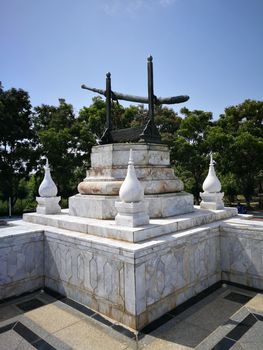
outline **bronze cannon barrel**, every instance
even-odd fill
[[[105,90],[94,88],[89,87],[84,84],[82,84],[81,87],[82,89],[86,89],[90,91],[98,93],[102,95],[106,96],[106,90]]]
[[[142,103],[144,104],[148,103],[148,97],[137,96],[135,95],[130,95],[112,91],[111,94],[112,99],[115,100],[117,99],[132,102]],[[154,98],[154,104],[158,105],[165,104],[175,104],[184,102],[188,100],[190,96],[184,95],[179,95],[181,96],[176,96],[161,98],[163,97]],[[84,84],[80,86],[82,87],[81,88],[89,90],[100,94],[106,96],[106,90],[89,87]]]
[[[161,104],[175,104],[185,102],[188,100],[189,100],[189,96],[185,95],[181,95],[179,96],[175,96],[163,98],[162,97],[158,97],[156,100],[156,104],[160,105]]]

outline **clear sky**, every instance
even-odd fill
[[[106,72],[112,72],[112,89],[120,92],[147,96],[147,77],[146,64],[148,55],[152,54],[154,61],[154,82],[156,95],[165,97],[175,95],[187,94],[191,97],[187,103],[173,106],[176,111],[185,106],[191,109],[200,109],[213,112],[214,119],[228,106],[240,103],[247,98],[262,100],[263,86],[263,0],[41,0],[0,0],[0,79],[5,89],[12,87],[22,88],[29,92],[33,106],[41,104],[58,104],[58,98],[64,98],[78,110],[85,105],[89,105],[94,94],[80,88],[81,83],[104,89]]]

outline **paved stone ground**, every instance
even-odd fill
[[[16,350],[43,349],[47,350],[58,349],[75,349],[80,350],[85,349],[114,349],[173,350],[184,350],[188,349],[207,350],[213,349],[254,350],[263,350],[263,295],[231,286],[223,286],[197,303],[177,314],[166,314],[167,321],[157,328],[158,322],[147,328],[147,334],[136,334],[124,328],[86,308],[66,298],[58,300],[54,294],[52,296],[46,292],[40,291],[21,297],[0,304],[0,349]]]

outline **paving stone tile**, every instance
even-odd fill
[[[240,344],[236,343],[229,349],[234,350],[243,350],[243,349]]]
[[[40,338],[44,339],[50,335],[50,332],[49,332],[41,327],[41,326],[37,324],[33,321],[25,316],[24,317],[20,319],[20,323],[21,323],[33,332]]]
[[[2,305],[4,306],[0,306],[0,322],[7,320],[23,313],[22,311],[17,308],[17,307],[13,305],[8,305],[6,306]]]
[[[58,300],[54,297],[44,292],[42,293],[40,293],[37,297],[38,299],[43,301],[46,304],[53,303],[57,301]]]
[[[118,332],[132,339],[135,339],[136,337],[135,333],[124,327],[118,324],[114,324],[112,328]]]
[[[18,346],[23,340],[24,339],[13,330],[11,330],[4,333],[0,334],[0,349],[3,350],[13,350],[17,349]]]
[[[251,314],[250,314],[243,320],[234,328],[226,335],[226,337],[234,340],[237,341],[247,333],[257,322],[256,318]]]
[[[240,344],[236,344],[240,346],[240,350],[262,350],[262,344],[248,343],[246,343],[240,342]],[[239,348],[235,349],[233,348],[230,350],[239,350]]]
[[[38,298],[35,298],[16,304],[17,307],[24,312],[27,312],[43,306],[44,306],[44,303],[40,300],[36,299]]]
[[[0,323],[0,328],[1,328],[12,323],[15,323],[21,320],[22,317],[23,319],[23,314],[20,314],[20,315],[10,318],[1,322]]]
[[[150,333],[154,331],[160,327],[165,324],[167,324],[168,321],[173,319],[173,316],[168,313],[165,314],[152,322],[145,327],[140,331],[145,334],[146,334]]]
[[[259,321],[257,321],[240,339],[240,343],[244,343],[242,342],[249,343],[257,343],[262,344],[262,349],[263,347],[263,322]]]
[[[235,313],[230,317],[229,322],[230,323],[232,323],[236,325],[243,320],[251,313],[246,307],[243,307],[241,308]]]
[[[231,339],[225,338],[221,339],[212,349],[213,350],[229,350],[235,343],[236,342]]]
[[[44,340],[42,339],[39,340],[33,344],[36,349],[41,350],[58,350],[52,346]]]
[[[185,321],[175,324],[175,327],[171,327],[171,329],[170,330],[166,329],[162,333],[158,331],[158,338],[175,343],[181,345],[190,347],[194,347],[196,346],[204,339],[210,334],[208,331],[202,328],[192,324]]]
[[[56,348],[59,348],[57,341],[62,341],[65,345],[65,349],[69,348],[71,349],[84,350],[99,350],[103,349],[112,350],[123,350],[129,347],[129,343],[121,341],[112,336],[112,331],[108,333],[106,328],[105,331],[102,327],[92,322],[88,322],[85,320],[76,323],[72,325],[58,331],[51,336],[46,339],[45,340],[49,343]]]
[[[142,348],[144,350],[182,350],[189,350],[193,348],[191,347],[190,347],[178,344],[165,340],[159,339],[157,339],[154,341]]]
[[[68,298],[64,298],[60,301],[63,303],[75,309],[88,316],[92,316],[93,315],[97,313],[86,306],[83,305],[79,303],[74,301],[74,300]]]
[[[39,336],[33,332],[29,328],[22,324],[22,323],[19,322],[15,325],[14,330],[14,331],[30,343],[37,342],[35,341],[39,340]]]
[[[16,349],[17,350],[34,350],[37,349],[25,340],[23,340],[18,346]]]
[[[224,298],[228,300],[242,304],[246,304],[250,299],[251,301],[251,297],[243,294],[241,293],[233,292],[231,292],[224,297]]]
[[[257,293],[253,291],[245,289],[230,285],[226,285],[225,290],[226,288],[226,292],[224,296],[226,296],[228,293],[230,291],[243,294],[248,296],[253,297],[257,295]]]
[[[194,313],[185,319],[185,321],[200,327],[206,329],[211,332],[215,330],[219,326],[226,322],[231,316],[234,313],[240,308],[240,304],[230,302],[230,301],[218,299],[208,304],[199,310],[194,312]]]
[[[81,313],[76,314],[72,308],[70,310],[63,307],[63,305],[56,303],[52,303],[54,304],[49,304],[42,307],[26,313],[26,317],[31,320],[36,324],[49,333],[53,333],[61,329],[80,321],[84,316],[81,315]]]
[[[263,294],[258,294],[246,304],[246,307],[253,312],[262,313],[263,315]]]
[[[237,323],[235,321],[232,325],[232,323],[228,323],[220,326],[206,338],[194,349],[198,350],[210,350],[222,339],[235,327],[236,327]]]
[[[2,304],[0,302],[0,308],[2,305],[5,306],[10,305],[14,305],[18,303],[27,301],[35,297],[38,297],[42,293],[39,289],[38,291],[27,293],[24,295],[19,296],[15,297],[13,297],[9,300],[5,302]]]

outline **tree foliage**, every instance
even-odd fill
[[[73,110],[73,106],[66,103],[64,99],[59,99],[59,106],[54,106],[44,105],[36,107],[34,111],[34,129],[39,141],[38,153],[43,156],[47,156],[52,167],[52,175],[58,187],[59,193],[65,198],[73,194],[76,187],[79,171],[83,164],[94,142],[92,134],[83,124],[81,120],[76,118]]]
[[[5,91],[0,84],[0,198],[5,201],[11,196],[13,206],[19,197],[22,206],[25,200],[27,205],[32,208],[39,184],[43,176],[43,161],[42,156],[48,156],[52,169],[52,175],[59,189],[59,195],[65,198],[75,193],[77,184],[85,177],[85,171],[90,165],[90,154],[92,146],[95,145],[105,130],[106,108],[105,100],[100,97],[94,97],[91,105],[83,108],[76,114],[72,106],[63,99],[59,99],[59,106],[44,105],[38,106],[32,110],[28,93],[21,89],[10,89]],[[194,194],[196,204],[199,200],[199,194],[202,189],[202,184],[207,174],[209,161],[208,154],[212,149],[216,163],[216,170],[223,186],[223,190],[230,200],[234,201],[237,194],[243,194],[248,203],[255,192],[262,192],[263,182],[263,131],[262,127],[263,111],[263,101],[246,100],[239,105],[228,107],[218,120],[212,120],[212,113],[201,110],[190,110],[183,108],[180,116],[172,109],[159,105],[155,109],[155,123],[162,137],[162,141],[170,146],[171,154],[171,163],[175,168],[177,175],[182,178],[186,190]],[[144,105],[132,105],[125,108],[115,101],[112,106],[113,128],[118,129],[144,125],[148,117],[148,112]]]
[[[219,171],[224,177],[234,179],[236,184],[236,192],[244,195],[248,205],[258,185],[258,175],[263,167],[263,130],[262,126],[263,114],[263,102],[250,100],[246,100],[237,106],[232,106],[225,109],[225,113],[221,115],[219,119],[210,130],[208,137],[208,141],[213,151],[217,152],[219,161]]]
[[[34,168],[35,157],[34,153],[35,141],[34,133],[32,127],[33,124],[32,119],[31,106],[28,93],[21,89],[15,89],[13,88],[5,91],[0,83],[0,86],[0,164],[0,193],[3,200],[8,200],[9,196],[13,207],[18,197],[19,191],[21,194],[21,188],[20,183],[23,178],[27,178],[30,172]]]
[[[176,160],[176,162],[179,174],[187,185],[186,189],[194,194],[197,203],[199,199],[199,194],[207,169],[208,160],[207,156],[209,152],[209,146],[207,143],[207,132],[212,123],[212,113],[198,110],[190,111],[186,108],[182,108],[181,113],[185,116],[181,121],[180,126],[177,131],[175,140],[171,148],[171,152],[172,158]]]

